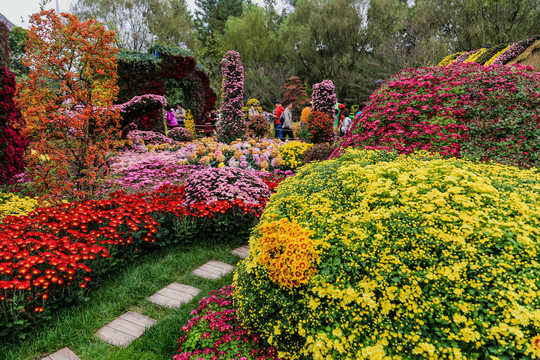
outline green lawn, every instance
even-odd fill
[[[65,308],[54,314],[53,318],[40,328],[28,333],[26,340],[3,341],[0,345],[1,360],[20,360],[37,359],[67,346],[83,360],[143,360],[172,359],[178,348],[177,343],[180,328],[185,325],[191,317],[190,312],[196,308],[200,299],[213,289],[218,289],[231,283],[233,274],[230,274],[218,280],[206,280],[191,275],[191,271],[208,261],[214,259],[234,265],[241,259],[230,253],[231,249],[244,245],[246,240],[228,244],[200,244],[163,249],[142,257],[124,269],[111,275],[91,293],[89,301]],[[107,344],[94,335],[97,330],[128,310],[140,312],[159,321],[126,349]],[[145,299],[174,281],[200,288],[201,292],[195,299],[177,309],[163,308]]]

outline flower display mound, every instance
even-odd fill
[[[315,144],[320,143],[328,142],[331,140],[333,133],[333,119],[327,114],[323,112],[317,111],[312,111],[307,118],[307,126],[309,133],[309,138],[310,142]]]
[[[230,285],[219,290],[212,290],[208,296],[200,300],[198,308],[190,314],[194,316],[189,322],[187,326],[183,326],[181,336],[178,342],[180,346],[177,354],[172,358],[176,360],[214,360],[221,359],[226,360],[233,359],[246,360],[250,359],[265,360],[277,360],[277,352],[256,334],[250,333],[243,327],[236,314],[236,309],[233,304],[234,287]]]
[[[227,168],[229,167],[215,168],[209,167],[198,171],[194,171],[186,180],[184,184],[185,188],[185,198],[186,204],[190,205],[196,203],[206,203],[208,204],[223,200],[232,201],[238,199],[247,204],[257,205],[267,201],[271,194],[269,187],[255,172],[239,168]]]
[[[370,149],[397,150],[401,153],[408,153],[418,150],[426,150],[446,156],[465,157],[523,167],[539,166],[540,162],[540,73],[532,71],[531,67],[492,65],[487,67],[471,63],[446,66],[403,70],[391,79],[370,97],[371,103],[353,122],[350,133],[343,139],[333,156],[337,156],[349,147],[360,147]]]
[[[290,359],[540,359],[540,293],[538,282],[540,275],[540,173],[536,170],[450,158],[431,157],[426,151],[404,156],[388,152],[355,149],[347,152],[339,158],[302,167],[295,177],[285,180],[265,208],[260,224],[252,231],[249,256],[240,263],[234,279],[236,303],[240,320],[278,350],[279,357]]]
[[[180,142],[189,142],[194,140],[194,138],[193,134],[189,129],[182,127],[177,127],[168,131],[168,136],[174,140]]]
[[[279,154],[283,161],[283,168],[287,170],[294,170],[299,167],[303,165],[304,161],[304,154],[307,150],[313,146],[313,144],[306,143],[298,141],[292,141],[285,143],[279,150]]]
[[[250,134],[257,138],[263,138],[268,136],[270,131],[270,124],[266,118],[262,115],[255,115],[253,119],[248,122],[247,127]]]
[[[175,145],[179,142],[166,136],[160,133],[152,131],[133,130],[127,133],[126,138],[133,140],[139,139],[143,140],[147,144],[157,145],[164,144]]]

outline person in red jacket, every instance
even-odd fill
[[[276,107],[274,111],[274,116],[275,136],[276,138],[281,139],[282,135],[282,127],[280,122],[280,118],[285,109],[284,108],[281,104],[281,102],[280,101],[276,101],[275,105]]]

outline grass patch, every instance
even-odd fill
[[[138,259],[127,267],[110,275],[90,293],[88,302],[78,304],[64,308],[53,315],[52,319],[28,334],[25,340],[6,341],[0,344],[0,352],[3,360],[24,360],[40,358],[67,346],[83,360],[120,360],[171,359],[178,349],[177,342],[181,327],[186,324],[191,317],[190,312],[196,308],[199,300],[211,290],[220,288],[232,283],[232,273],[218,280],[207,280],[191,275],[191,271],[212,259],[235,265],[241,259],[229,252],[233,249],[245,244],[245,240],[226,244],[210,244],[203,240],[200,244],[178,246],[167,249],[162,249]],[[95,336],[96,331],[126,311],[135,311],[158,320],[157,324],[149,329],[126,349],[107,344]],[[183,305],[178,309],[171,309],[153,304],[145,299],[174,281],[200,288],[202,292],[189,303]]]

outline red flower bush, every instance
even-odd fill
[[[204,241],[226,241],[232,237],[248,237],[251,229],[257,222],[266,204],[268,198],[255,205],[245,204],[242,200],[218,201],[211,204],[201,203],[186,206],[184,200],[185,192],[183,186],[163,186],[153,193],[131,194],[115,193],[110,199],[68,203],[55,207],[40,208],[25,216],[16,217],[8,216],[0,226],[0,337],[14,334],[37,324],[39,320],[50,315],[56,308],[65,304],[68,299],[82,299],[93,282],[105,273],[134,258],[140,253],[156,247],[168,246],[173,243],[204,239]]]
[[[419,149],[436,152],[444,156],[465,156],[484,161],[492,161],[525,167],[538,166],[540,162],[540,73],[535,72],[529,67],[514,66],[510,67],[494,65],[486,67],[473,63],[466,63],[440,67],[402,70],[370,97],[371,103],[353,123],[351,131],[332,155],[337,156],[349,147],[360,147],[371,149],[396,150],[401,153],[409,153]]]
[[[331,140],[333,133],[333,121],[331,117],[326,113],[321,111],[312,111],[309,115],[307,119],[307,127],[309,134],[310,138],[310,142],[315,144],[327,142]]]

